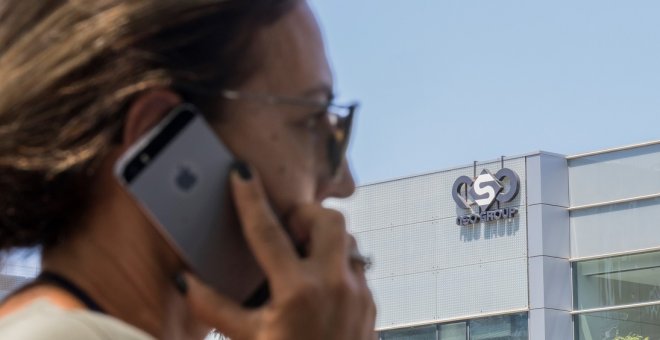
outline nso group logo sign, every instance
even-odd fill
[[[503,168],[493,175],[490,171],[484,169],[480,175],[473,179],[467,176],[461,176],[455,182],[452,189],[453,198],[459,208],[471,210],[471,213],[462,216],[458,216],[456,220],[457,225],[464,226],[472,225],[483,222],[487,222],[516,217],[519,209],[511,207],[512,208],[493,209],[495,202],[504,203],[509,202],[516,198],[520,189],[520,180],[518,175],[513,171],[507,168]]]

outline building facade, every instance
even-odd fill
[[[373,257],[374,265],[367,275],[379,309],[377,328],[381,340],[464,340],[527,339],[567,340],[660,339],[660,141],[569,157],[543,152],[504,158],[438,172],[359,187],[353,196],[344,200],[331,200],[326,204],[342,211],[363,252]],[[35,256],[20,255],[9,258],[0,275],[0,294],[4,294],[38,273],[38,261]]]
[[[38,273],[40,269],[40,256],[38,251],[31,250],[29,251],[19,251],[8,254],[1,254],[0,257],[3,260],[0,263],[0,299],[3,298],[13,290],[31,281]]]
[[[367,275],[379,309],[377,325],[381,339],[437,340],[534,339],[565,340],[660,339],[660,142],[639,145],[569,157],[543,152],[485,162],[434,173],[363,186],[349,199],[332,201],[327,204],[342,211],[363,252],[373,257],[374,265]]]

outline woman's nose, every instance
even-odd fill
[[[345,198],[351,196],[354,192],[356,188],[353,176],[347,161],[344,160],[337,172],[336,176],[322,185],[323,188],[320,191],[321,200],[332,197],[337,198]]]

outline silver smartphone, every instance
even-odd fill
[[[119,181],[134,198],[165,239],[200,278],[220,292],[238,302],[250,305],[257,305],[267,298],[264,294],[265,277],[247,246],[236,218],[229,194],[228,175],[234,160],[231,154],[195,107],[184,103],[172,111],[164,119],[124,153],[115,164],[114,172]]]

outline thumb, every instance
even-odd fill
[[[183,276],[184,284],[187,288],[186,298],[186,302],[194,317],[219,331],[223,334],[233,339],[250,339],[256,328],[259,310],[252,310],[244,308],[239,304],[213,290],[191,274],[186,272]]]

